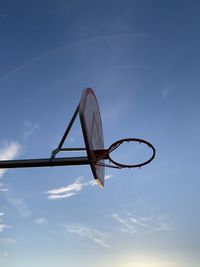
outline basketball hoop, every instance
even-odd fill
[[[34,159],[6,160],[0,160],[0,169],[11,168],[41,167],[56,166],[81,165],[90,165],[94,178],[101,187],[104,187],[105,167],[118,168],[116,169],[127,168],[139,168],[150,163],[154,159],[155,155],[155,149],[152,144],[142,139],[134,138],[128,138],[119,140],[115,142],[107,149],[104,148],[104,144],[103,131],[99,107],[94,91],[90,88],[86,88],[82,93],[80,101],[67,127],[65,132],[58,145],[52,152],[50,158]],[[152,150],[152,154],[149,159],[141,163],[133,164],[122,164],[115,160],[111,157],[111,153],[115,150],[121,145],[127,142],[132,142],[141,143],[147,146]],[[81,148],[69,148],[63,147],[67,137],[78,114],[80,119],[83,135],[85,143],[85,147]],[[55,157],[61,152],[79,152],[84,150],[86,154],[85,156],[71,157]],[[105,160],[109,160],[109,164],[106,163]]]
[[[108,167],[121,169],[124,168],[140,168],[148,164],[154,159],[156,151],[153,145],[147,141],[143,139],[135,138],[128,138],[124,139],[121,139],[113,143],[108,149],[100,150],[95,151],[96,159],[96,164],[102,166]],[[141,163],[133,164],[123,164],[118,162],[114,160],[113,159],[110,154],[115,150],[121,145],[126,142],[128,142],[128,143],[132,142],[136,142],[141,144],[145,144],[147,146],[152,150],[152,154],[150,158],[147,160]],[[102,162],[100,161],[108,159],[111,164],[102,163]]]

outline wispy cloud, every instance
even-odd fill
[[[78,192],[82,190],[85,185],[82,181],[83,179],[83,177],[79,177],[79,178],[75,180],[75,182],[71,184],[64,187],[61,187],[56,189],[50,190],[46,192],[48,195],[48,199],[53,199],[53,200],[57,199],[68,198],[72,196],[77,194]]]
[[[34,223],[35,221],[35,224],[40,225],[46,225],[48,221],[47,220],[47,219],[43,217],[38,217],[40,218],[35,219]]]
[[[0,19],[4,20],[5,19],[9,16],[8,15],[5,11],[0,10]]]
[[[126,232],[136,233],[137,232],[135,228],[129,220],[126,219],[128,218],[123,218],[116,213],[114,213],[113,215],[112,213],[112,217],[123,227],[121,227],[121,231]]]
[[[37,122],[33,123],[29,121],[25,121],[24,124],[23,134],[23,138],[27,139],[29,137],[34,134],[34,133],[40,129],[39,123]]]
[[[21,148],[21,144],[20,146],[19,142],[13,141],[5,141],[0,143],[0,160],[11,160],[15,158],[15,157],[19,155]],[[5,174],[7,170],[5,169],[0,169],[0,178]]]
[[[166,218],[162,216],[155,216],[153,215],[144,217],[135,215],[130,213],[128,213],[124,215],[123,216],[116,213],[115,212],[112,216],[121,226],[121,231],[131,233],[136,233],[142,231],[166,231],[171,229],[171,225],[167,220],[166,222]]]
[[[0,232],[3,232],[5,229],[6,227],[7,229],[7,225],[3,223],[3,221],[2,217],[5,215],[4,212],[0,212]]]
[[[8,259],[9,254],[5,251],[4,252],[0,252],[0,258],[1,262],[4,261],[2,262],[6,261],[7,257]]]
[[[48,199],[55,200],[59,199],[63,199],[71,197],[77,194],[85,188],[89,186],[93,186],[97,185],[97,182],[94,180],[92,180],[88,182],[84,182],[84,177],[80,177],[76,179],[75,182],[64,187],[62,187],[50,190],[46,192]],[[105,180],[107,180],[114,176],[112,175],[107,175],[105,176]]]
[[[177,83],[176,81],[173,82],[167,81],[164,85],[162,89],[162,94],[165,99],[167,96],[168,96],[176,89]]]
[[[5,141],[1,143],[0,154],[0,160],[10,160],[17,156],[19,153],[21,148],[21,144],[20,146],[19,142],[14,141],[8,142],[10,141]]]
[[[25,217],[25,218],[30,216],[31,214],[31,213],[27,205],[22,199],[14,197],[9,194],[6,194],[6,197],[10,204],[14,206],[18,213],[23,217]]]
[[[0,191],[3,192],[7,192],[9,190],[6,188],[0,188]]]
[[[81,225],[77,225],[69,224],[64,226],[67,232],[72,234],[76,234],[91,241],[96,243],[101,246],[107,248],[109,247],[108,242],[109,235],[107,233],[103,233],[95,229],[93,229],[89,227]]]
[[[1,183],[0,184],[0,192],[7,192],[8,190],[8,188],[6,188],[5,184]]]
[[[9,254],[8,253],[4,251],[3,254],[4,257],[8,257]]]
[[[6,227],[6,225],[4,224],[0,224],[0,232],[2,232]]]
[[[98,185],[96,181],[94,179],[92,180],[87,184],[93,186],[97,186]],[[107,180],[115,176],[110,174],[109,175],[105,175],[105,180]]]
[[[9,237],[4,238],[0,239],[0,243],[3,243],[4,245],[8,245],[8,246],[16,244],[18,242],[14,239]]]

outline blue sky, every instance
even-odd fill
[[[139,170],[122,170],[106,169],[106,187],[102,190],[94,184],[91,171],[88,166],[70,167],[0,170],[0,266],[5,267],[43,266],[48,267],[80,266],[139,267],[200,267],[200,240],[199,227],[200,221],[199,200],[199,147],[198,142],[200,131],[199,119],[200,113],[199,101],[200,65],[199,1],[122,1],[118,0],[96,1],[67,1],[63,0],[51,1],[7,1],[0,1],[0,108],[1,120],[0,143],[0,159],[48,157],[57,145],[79,101],[82,89],[88,87],[94,88],[98,99],[102,116],[106,146],[121,138],[132,137],[144,138],[153,143],[157,151],[156,159],[149,165]],[[83,146],[83,139],[79,120],[77,119],[65,146]],[[133,156],[130,145],[130,151],[116,155],[121,159],[126,156],[130,161]]]

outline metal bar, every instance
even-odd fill
[[[86,151],[86,148],[62,148],[58,151],[63,152],[61,151],[66,152],[70,151],[69,152],[71,151],[73,152],[80,151]]]
[[[89,161],[87,157],[66,157],[64,158],[58,158],[50,159],[52,158],[36,159],[30,159],[12,160],[8,160],[0,161],[0,169],[15,168],[37,167],[50,167],[59,166],[78,165],[88,165],[89,163]]]
[[[78,105],[72,117],[70,122],[69,123],[65,132],[58,146],[55,150],[52,151],[51,157],[52,159],[55,158],[56,154],[59,153],[64,143],[66,138],[69,133],[72,126],[76,118],[79,111],[79,105]]]
[[[62,145],[63,145],[68,134],[75,120],[79,110],[79,104],[76,109],[70,122],[69,123],[67,128],[58,146],[58,149],[61,149]]]

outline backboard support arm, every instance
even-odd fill
[[[51,155],[51,159],[54,159],[59,152],[64,151],[81,151],[86,149],[82,148],[62,148],[63,145],[68,135],[75,120],[79,112],[79,103],[70,121],[62,138],[61,139],[61,140],[56,149],[52,151]]]
[[[60,166],[79,165],[88,165],[89,163],[89,161],[87,157],[66,157],[64,158],[58,158],[50,159],[52,158],[35,159],[31,159],[11,160],[6,160],[0,161],[0,169],[17,168],[39,167],[49,167]]]
[[[80,157],[64,157],[56,158],[56,155],[60,152],[69,152],[86,151],[86,148],[63,148],[63,145],[68,135],[77,116],[79,112],[79,103],[68,125],[64,134],[61,139],[61,140],[56,149],[53,150],[50,158],[31,159],[9,160],[1,160],[0,163],[0,169],[17,168],[38,167],[49,167],[60,166],[79,165],[89,165],[90,163],[88,157],[84,156]]]

